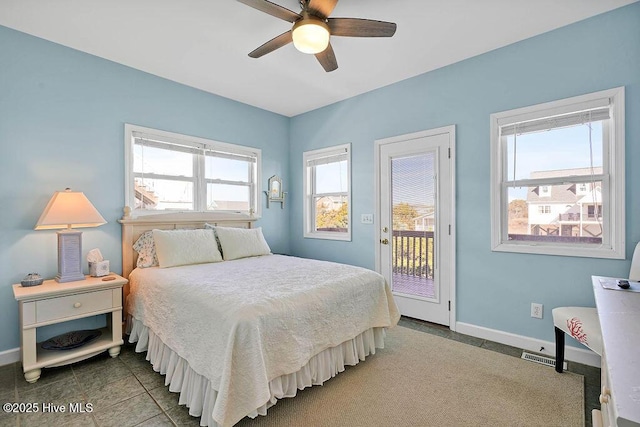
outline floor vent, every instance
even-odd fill
[[[555,368],[555,359],[548,357],[530,353],[523,351],[521,358],[525,360],[531,361],[537,363],[547,366]],[[563,364],[563,370],[567,370],[567,364],[565,361]]]

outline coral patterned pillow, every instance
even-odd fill
[[[140,236],[134,244],[133,248],[138,254],[137,267],[142,268],[157,266],[159,265],[153,235],[153,231],[146,231]]]

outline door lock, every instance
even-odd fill
[[[388,228],[386,227],[385,226],[382,230],[382,232],[387,233],[388,232]]]
[[[388,239],[384,238],[386,239],[381,239],[380,242],[381,243],[385,245],[388,245],[389,242]]]

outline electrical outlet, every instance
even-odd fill
[[[541,319],[543,318],[543,304],[536,303],[532,303],[531,306],[531,317]]]

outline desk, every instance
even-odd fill
[[[594,426],[640,426],[640,293],[621,290],[612,290],[603,288],[600,280],[616,280],[611,278],[596,276],[592,276],[592,282],[603,338],[603,351],[601,371],[601,379],[602,391],[600,396],[601,412],[594,411]]]

